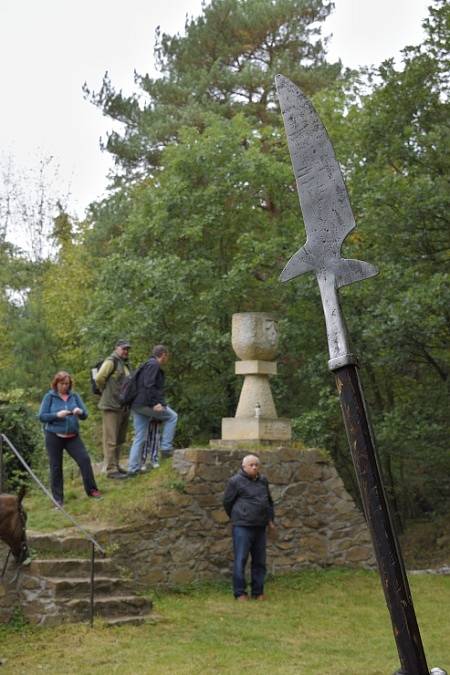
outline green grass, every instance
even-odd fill
[[[155,611],[162,619],[155,625],[108,628],[99,620],[92,629],[83,624],[43,628],[28,626],[17,613],[10,626],[0,626],[0,673],[28,674],[50,672],[54,675],[77,675],[84,672],[132,674],[178,675],[226,673],[236,675],[248,672],[259,675],[283,673],[301,675],[390,675],[398,668],[398,658],[390,622],[378,576],[375,572],[336,570],[310,571],[269,580],[267,587],[268,601],[264,603],[236,603],[226,585],[199,585],[153,596]],[[86,498],[80,480],[69,464],[65,484],[66,508],[81,524],[116,525],[137,522],[152,512],[163,494],[166,499],[184,488],[179,476],[167,460],[159,470],[125,481],[112,481],[100,476],[98,483],[105,497],[99,502]],[[450,627],[450,576],[424,576],[411,578],[415,606],[430,668],[437,665],[450,671],[449,641]],[[29,529],[43,531],[71,527],[71,523],[55,511],[45,495],[34,488],[25,499]]]
[[[71,466],[65,478],[65,499],[64,508],[81,524],[108,524],[117,526],[138,521],[145,517],[146,513],[152,513],[159,497],[163,494],[170,497],[170,493],[182,490],[183,485],[178,474],[172,469],[171,460],[165,460],[162,464],[161,468],[128,480],[120,481],[108,479],[103,475],[96,477],[99,488],[103,495],[103,499],[98,501],[87,497],[84,492],[80,476],[71,476]],[[35,486],[25,498],[24,505],[28,515],[27,528],[41,532],[51,531],[74,526],[65,516],[53,509],[53,504],[39,488]]]
[[[267,588],[268,600],[264,602],[236,603],[226,586],[201,586],[178,593],[165,593],[155,597],[155,610],[163,619],[155,625],[108,628],[98,621],[93,629],[81,624],[44,628],[23,626],[17,618],[14,626],[0,628],[0,658],[8,660],[1,668],[1,673],[30,674],[41,672],[64,675],[94,672],[101,674],[205,674],[226,673],[232,675],[251,673],[259,675],[277,673],[337,675],[388,675],[398,668],[398,659],[388,613],[385,606],[378,575],[374,572],[332,570],[319,572],[310,571],[269,581]],[[449,636],[450,577],[424,576],[412,578],[412,589],[429,667],[439,666],[450,671]]]

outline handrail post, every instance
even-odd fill
[[[92,629],[94,620],[94,580],[95,570],[94,572],[95,564],[95,547],[94,543],[91,543],[91,564],[90,587],[90,625]]]

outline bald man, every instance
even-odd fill
[[[273,501],[270,492],[267,478],[260,474],[260,459],[254,454],[244,457],[240,471],[229,480],[225,490],[223,502],[224,508],[231,520],[234,556],[233,573],[233,590],[235,598],[240,601],[248,600],[248,595],[246,590],[245,569],[249,555],[251,559],[251,598],[258,600],[264,600],[264,584],[266,572],[266,527],[275,530]]]

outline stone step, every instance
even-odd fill
[[[97,616],[106,617],[109,619],[116,617],[131,616],[143,616],[149,613],[152,608],[152,602],[148,599],[141,596],[131,595],[116,595],[112,596],[96,597],[94,604],[94,614]],[[76,598],[63,603],[63,605],[74,619],[85,619],[89,618],[90,608],[90,603],[89,598]]]
[[[50,558],[46,559],[33,559],[28,568],[27,574],[50,577],[67,577],[71,576],[78,577],[90,576],[91,564],[91,560],[86,558]],[[103,576],[109,575],[116,576],[118,572],[117,567],[111,558],[96,558],[94,564],[94,572]]]
[[[67,552],[80,553],[90,558],[92,545],[90,541],[81,535],[70,533],[66,535],[59,533],[41,533],[28,531],[27,538],[30,548],[35,549],[38,553],[43,551],[51,553],[63,553]],[[95,555],[98,555],[97,550]]]
[[[112,627],[126,625],[141,625],[145,623],[157,623],[152,613],[147,614],[136,616],[131,615],[126,615],[110,618],[104,618],[103,620],[107,627]]]
[[[56,600],[66,597],[68,598],[81,597],[83,598],[90,597],[90,578],[86,577],[46,577],[48,584],[54,591]],[[94,578],[94,591],[96,600],[101,593],[110,596],[120,593],[123,595],[133,595],[133,585],[116,577],[109,577],[99,576]]]

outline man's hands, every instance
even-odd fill
[[[277,529],[273,521],[269,521],[267,528],[268,535],[270,540],[275,540],[277,537]]]
[[[159,404],[154,405],[152,409],[156,412],[162,412],[166,409],[165,408],[162,404],[158,403]]]

